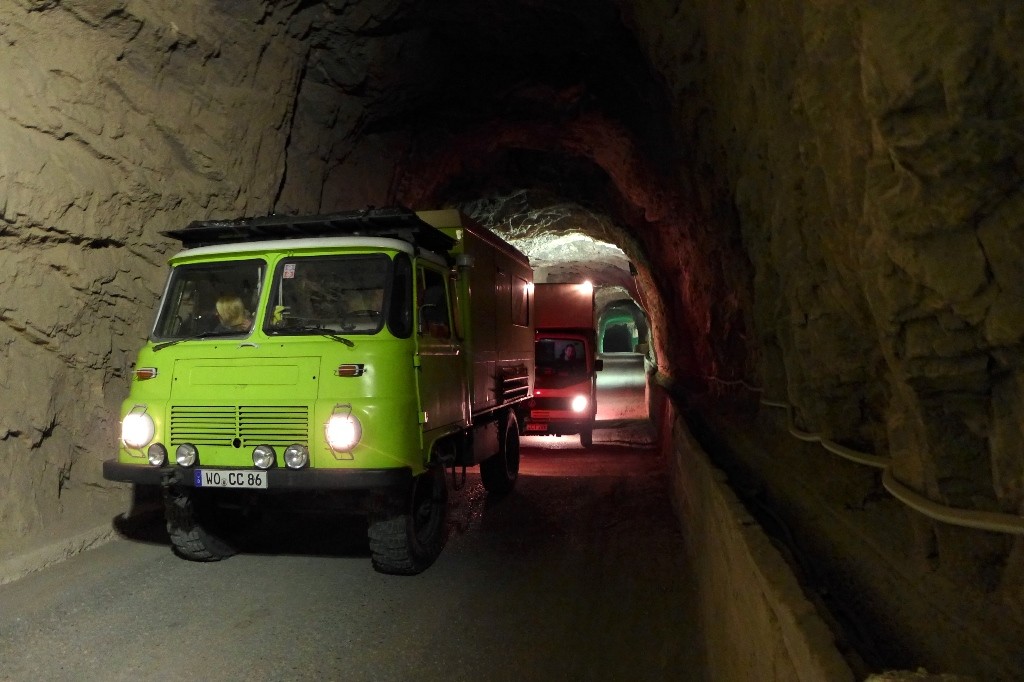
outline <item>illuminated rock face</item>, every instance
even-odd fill
[[[579,230],[620,247],[637,268],[662,372],[690,390],[704,390],[712,377],[762,384],[768,396],[794,403],[802,427],[894,458],[897,475],[933,499],[952,505],[1020,512],[1024,506],[1024,202],[1020,189],[1024,9],[1011,0],[981,9],[935,0],[895,8],[867,2],[595,2],[552,9],[551,3],[466,0],[445,3],[248,1],[187,3],[16,0],[0,9],[0,74],[6,91],[0,103],[0,383],[6,395],[0,428],[0,540],[43,531],[80,512],[102,521],[92,503],[120,495],[100,479],[99,462],[113,453],[117,411],[134,351],[146,335],[172,246],[158,232],[201,217],[335,209],[402,203],[418,208],[455,204],[521,239],[545,241],[538,219],[560,234]],[[621,263],[605,262],[603,276],[628,289],[634,283]],[[939,530],[940,553],[971,553]],[[583,274],[574,266],[552,264],[565,277]]]
[[[698,165],[716,168],[735,205],[744,249],[751,263],[754,305],[748,309],[757,333],[760,371],[770,394],[793,402],[806,428],[894,456],[896,475],[934,499],[954,506],[1020,512],[1024,509],[1021,382],[1024,329],[1022,196],[1019,181],[1024,143],[1016,133],[1024,90],[1020,43],[1024,10],[1007,3],[993,15],[936,1],[899,9],[855,3],[736,3],[727,9],[709,1],[696,11],[707,68],[692,84],[700,101],[681,103],[700,152]],[[651,12],[638,18],[651,45],[669,49],[671,29]],[[950,532],[940,527],[938,552],[957,552]]]
[[[0,7],[0,67],[4,91],[0,112],[0,378],[4,396],[0,430],[0,553],[19,540],[64,525],[98,524],[110,519],[109,506],[121,496],[102,480],[98,463],[113,452],[118,432],[118,411],[135,351],[146,336],[165,275],[163,264],[172,251],[158,232],[199,216],[267,212],[277,199],[303,50],[272,12],[265,14],[259,3],[220,3],[213,13],[202,3],[167,3],[41,2],[24,0]]]

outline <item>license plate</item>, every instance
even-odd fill
[[[250,489],[259,488],[264,489],[268,487],[266,472],[250,470],[196,469],[194,473],[194,486],[201,487],[235,488]]]
[[[526,424],[526,431],[529,432],[533,431],[546,432],[547,430],[547,424],[543,423],[537,423],[531,422]]]

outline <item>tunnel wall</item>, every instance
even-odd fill
[[[838,651],[832,633],[805,596],[790,568],[726,483],[725,474],[714,468],[662,388],[651,390],[656,414],[661,414],[662,440],[668,460],[677,511],[695,581],[706,666],[706,679],[723,680],[832,682],[854,680],[853,673]]]
[[[1024,5],[1013,0],[967,3],[945,0],[899,3],[776,0],[767,2],[691,2],[620,3],[674,95],[675,124],[690,153],[680,184],[694,187],[707,250],[736,236],[749,259],[752,290],[745,344],[756,360],[756,378],[766,397],[793,404],[797,426],[858,449],[892,457],[894,477],[930,499],[952,507],[1020,515],[1024,508],[1024,197],[1019,180],[1024,149],[1019,113],[1024,105]],[[986,571],[993,589],[1020,603],[1024,596],[1024,542],[958,532],[917,517],[914,548],[923,565],[961,573],[964,581]],[[676,289],[686,291],[686,279],[705,282],[708,318],[735,298],[733,291],[703,271],[713,265],[678,263],[677,248],[656,249],[655,269],[684,272]],[[721,337],[713,339],[716,363],[702,363],[708,376],[746,364]]]
[[[5,399],[0,414],[0,560],[66,539],[45,557],[73,552],[109,531],[111,516],[126,508],[128,486],[103,481],[100,462],[115,455],[120,403],[126,396],[131,365],[148,332],[166,274],[165,260],[177,249],[160,232],[206,216],[228,217],[269,212],[278,195],[303,52],[263,2],[177,3],[13,0],[0,5],[0,266],[0,385]]]

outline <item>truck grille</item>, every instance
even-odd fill
[[[233,446],[236,438],[240,440],[242,447],[253,447],[260,444],[265,444],[285,447],[294,443],[308,444],[309,423],[307,406],[183,406],[179,405],[171,407],[170,445],[174,447],[186,442],[198,445]]]
[[[532,407],[533,410],[556,411],[564,411],[571,410],[571,398],[565,397],[556,397],[554,398],[535,398]]]

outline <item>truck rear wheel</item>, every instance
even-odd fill
[[[216,561],[232,556],[238,552],[228,539],[229,528],[224,516],[218,514],[210,491],[172,486],[164,489],[165,515],[167,530],[175,553],[186,559],[205,562]]]
[[[377,571],[388,574],[405,575],[419,574],[435,561],[443,546],[445,537],[448,493],[444,469],[439,466],[432,466],[424,473],[415,478],[408,492],[397,500],[391,497],[381,500],[370,512],[368,534],[373,566]]]
[[[517,480],[520,466],[520,448],[518,423],[514,412],[509,412],[504,424],[499,443],[499,452],[480,463],[480,472],[482,484],[488,492],[496,494],[505,494],[512,490]]]

